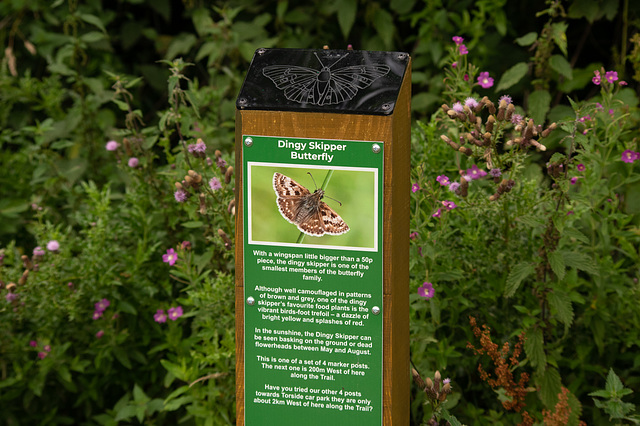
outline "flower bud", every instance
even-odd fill
[[[441,107],[444,112],[447,113],[450,109],[448,105],[444,104]]]
[[[468,156],[471,156],[473,153],[472,149],[471,149],[467,147],[460,147],[458,151]]]
[[[181,183],[179,182],[175,182],[174,184],[177,190],[179,190],[183,189],[183,187]]]
[[[214,153],[214,154],[216,158],[220,158],[222,154],[220,150],[216,150]]]
[[[16,289],[16,284],[11,282],[10,283],[6,285],[6,290],[11,293]]]
[[[231,200],[229,204],[227,209],[229,214],[233,215],[231,216],[235,215],[235,200]]]
[[[411,371],[413,379],[417,386],[424,391],[426,387],[426,385],[425,383],[418,372],[413,368],[412,367],[412,371]]]
[[[451,140],[448,136],[444,135],[442,135],[439,137],[455,150],[459,150],[460,146]]]
[[[206,200],[205,195],[204,193],[200,193],[199,196],[199,211],[201,215],[207,214],[206,213]]]
[[[29,269],[25,269],[22,275],[18,281],[19,286],[20,285],[24,285],[26,283],[29,273]]]
[[[433,382],[428,376],[426,379],[426,387],[429,389],[433,389]]]
[[[505,117],[506,120],[510,120],[512,116],[515,111],[515,107],[514,104],[509,104],[507,107]]]
[[[225,249],[229,250],[232,246],[232,242],[231,241],[227,235],[222,229],[218,229],[217,232],[219,236],[220,236],[224,243]]]
[[[233,175],[233,168],[234,167],[230,166],[226,170],[224,179],[226,184],[229,184]]]
[[[487,132],[492,132],[496,120],[494,115],[489,115],[486,122],[485,128]]]

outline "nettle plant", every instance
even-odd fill
[[[621,309],[637,324],[639,319],[622,295],[631,296],[638,273],[638,236],[632,232],[634,216],[629,212],[632,184],[639,179],[632,169],[638,157],[637,139],[629,136],[635,120],[628,107],[638,102],[614,71],[596,70],[593,82],[602,88],[600,97],[588,102],[571,102],[576,117],[546,125],[536,122],[506,94],[495,101],[474,94],[475,87],[491,88],[494,79],[467,62],[468,51],[461,37],[454,37],[448,63],[445,94],[452,98],[427,124],[419,122],[422,140],[415,144],[412,233],[414,255],[410,264],[415,282],[425,281],[413,297],[416,319],[432,320],[423,331],[415,324],[415,332],[444,337],[444,343],[472,339],[469,330],[460,330],[459,319],[466,315],[494,322],[499,335],[522,336],[521,345],[527,358],[513,361],[511,369],[526,365],[532,371],[522,385],[518,405],[503,385],[495,387],[504,408],[514,410],[520,424],[531,424],[544,418],[562,410],[576,425],[582,409],[575,394],[585,395],[588,390],[571,384],[564,388],[561,374],[589,382],[583,369],[565,358],[574,350],[590,351],[593,344],[580,341],[581,332],[593,333],[596,347],[602,353],[605,343],[626,351],[635,345],[628,331],[604,334],[613,325],[603,310]],[[425,339],[414,352],[430,354],[437,364],[423,369],[432,371],[444,368],[458,352],[441,344],[430,350]],[[609,368],[595,355],[592,368],[605,373]],[[500,382],[499,372],[497,376],[482,375],[493,387]],[[421,313],[424,300],[429,300],[430,318]],[[617,283],[615,292],[603,286],[612,280]],[[469,367],[458,366],[467,376],[474,374]],[[599,303],[588,306],[589,299]]]

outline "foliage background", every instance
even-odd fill
[[[622,146],[638,151],[638,81],[640,77],[639,5],[629,0],[521,2],[502,0],[274,1],[121,0],[117,2],[18,0],[0,3],[0,42],[4,49],[0,72],[0,247],[4,249],[0,317],[0,410],[10,424],[127,422],[231,424],[234,418],[233,258],[228,238],[233,239],[233,179],[225,179],[233,159],[235,98],[253,53],[258,47],[345,48],[407,51],[413,58],[413,177],[423,188],[438,175],[466,168],[439,139],[445,126],[438,108],[463,93],[446,85],[452,35],[463,36],[478,70],[488,71],[497,80],[493,88],[480,92],[495,100],[506,91],[537,123],[576,119],[574,109],[603,99],[599,87],[590,83],[595,68],[615,69],[630,85],[611,99],[624,117],[599,127],[605,145],[583,142],[579,158],[593,170],[577,199],[576,218],[557,227],[581,231],[563,233],[563,244],[590,257],[567,267],[558,285],[572,309],[554,320],[543,350],[529,348],[523,368],[546,366],[533,381],[545,394],[530,393],[526,403],[535,411],[553,407],[560,381],[582,404],[582,417],[590,424],[609,424],[587,394],[601,387],[611,366],[629,388],[638,388],[638,232],[640,205],[638,169],[613,161]],[[501,343],[539,325],[535,299],[520,291],[513,300],[503,297],[504,283],[517,260],[537,259],[538,241],[545,235],[544,208],[538,217],[523,217],[546,203],[537,190],[554,185],[545,168],[554,153],[568,153],[560,141],[572,132],[571,121],[547,142],[548,151],[533,154],[523,163],[521,187],[511,206],[517,220],[507,244],[497,238],[505,228],[496,207],[479,200],[442,227],[430,219],[435,201],[421,191],[412,197],[412,230],[422,234],[412,244],[412,292],[425,280],[436,282],[437,297],[429,301],[412,295],[412,359],[421,372],[447,371],[456,389],[447,405],[461,421],[471,424],[510,424],[515,422],[476,374],[478,358],[464,347],[473,337],[466,318],[470,313],[491,326]],[[62,244],[59,253],[48,253],[20,287],[18,303],[4,303],[8,283],[19,283],[25,269],[23,257],[54,238]],[[188,170],[196,170],[205,182],[184,205],[174,200],[175,182],[183,182]],[[215,166],[187,155],[185,146],[202,137]],[[153,321],[154,312],[179,305],[185,307],[185,316],[163,324]],[[412,420],[417,425],[431,415],[415,387]],[[93,304],[106,297],[112,303],[101,319],[91,320]],[[160,260],[170,246],[176,249],[181,260],[172,268]],[[105,142],[114,139],[122,145],[116,153],[104,150]],[[221,190],[207,190],[211,178],[221,181]],[[41,361],[36,354],[49,344],[52,351]],[[128,167],[131,156],[139,159],[139,167]],[[638,393],[627,398],[638,405]]]

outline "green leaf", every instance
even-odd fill
[[[180,380],[186,381],[186,374],[181,366],[178,365],[166,360],[162,359],[160,361],[164,368],[174,376]]]
[[[523,46],[527,46],[531,45],[536,41],[538,36],[536,32],[530,32],[514,40],[518,45]]]
[[[402,15],[403,14],[410,12],[413,7],[415,3],[415,0],[391,0],[390,4],[390,8],[395,12]]]
[[[564,277],[566,272],[566,268],[563,256],[558,251],[554,251],[548,255],[548,260],[551,268],[559,280],[562,280]]]
[[[550,67],[564,77],[569,80],[573,79],[573,74],[572,69],[570,64],[564,56],[560,55],[554,55],[550,58],[549,63]]]
[[[355,21],[357,9],[357,0],[343,0],[337,3],[338,11],[337,9],[338,21],[344,38],[347,39]]]
[[[204,222],[200,221],[187,221],[189,222],[185,222],[181,225],[185,228],[200,228],[204,226]]]
[[[527,74],[529,67],[526,62],[521,62],[516,64],[509,69],[504,72],[496,88],[497,92],[508,89],[516,84]]]
[[[532,93],[529,97],[528,102],[528,112],[532,119],[533,118],[535,124],[539,124],[542,125],[545,121],[546,115],[550,108],[551,96],[548,91],[544,90],[537,90]]]
[[[533,273],[535,270],[532,264],[527,262],[521,262],[512,268],[507,278],[504,293],[504,297],[508,298],[514,295],[523,280]]]
[[[574,313],[571,299],[566,292],[557,289],[547,293],[547,300],[553,312],[563,324],[567,327],[571,326],[574,318]]]
[[[528,330],[526,334],[526,339],[524,345],[525,352],[530,360],[533,367],[537,367],[538,372],[540,372],[546,367],[546,355],[544,351],[544,340],[542,330],[536,327]]]
[[[85,34],[83,34],[80,38],[83,42],[88,43],[92,43],[100,41],[105,39],[106,37],[104,33],[102,32],[96,31],[92,31]]]
[[[548,365],[543,374],[539,375],[536,382],[540,390],[538,394],[540,399],[547,408],[551,408],[555,406],[558,401],[558,395],[561,391],[562,384],[560,375],[557,369]]]
[[[543,219],[537,216],[531,215],[524,215],[516,218],[517,221],[523,223],[523,224],[532,228],[540,227],[544,226],[545,222]]]
[[[583,253],[576,252],[560,251],[564,259],[565,264],[567,267],[571,267],[588,272],[595,275],[598,275],[598,271],[594,264],[593,259],[587,255]]]
[[[441,415],[442,419],[448,421],[451,426],[463,426],[460,422],[456,417],[449,413],[447,409],[443,407],[441,411]]]
[[[606,381],[605,389],[613,395],[617,395],[624,387],[621,381],[612,368],[610,368]]]
[[[101,20],[97,16],[89,14],[79,13],[76,15],[82,20],[100,29],[103,33],[107,33],[106,29]]]
[[[383,41],[385,46],[388,48],[391,48],[395,27],[392,16],[385,10],[380,8],[376,10],[373,18],[373,22],[377,32]]]
[[[569,25],[565,22],[558,22],[551,25],[552,30],[552,37],[557,46],[559,47],[565,57],[568,53],[567,48],[567,42],[566,31]]]
[[[589,238],[586,236],[580,231],[575,228],[569,227],[570,228],[565,228],[562,235],[571,238],[573,238],[585,244],[589,244]]]
[[[114,355],[119,362],[128,369],[131,369],[132,367],[131,363],[127,354],[123,349],[118,347],[114,347],[113,352]]]

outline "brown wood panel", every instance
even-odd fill
[[[410,161],[410,86],[411,76],[409,63],[393,114],[388,116],[277,111],[237,110],[236,115],[236,250],[236,391],[237,425],[244,426],[244,307],[243,274],[242,138],[243,134],[253,135],[384,142],[383,241],[383,425],[403,426],[409,424],[409,387],[410,381],[409,358],[409,221]]]

